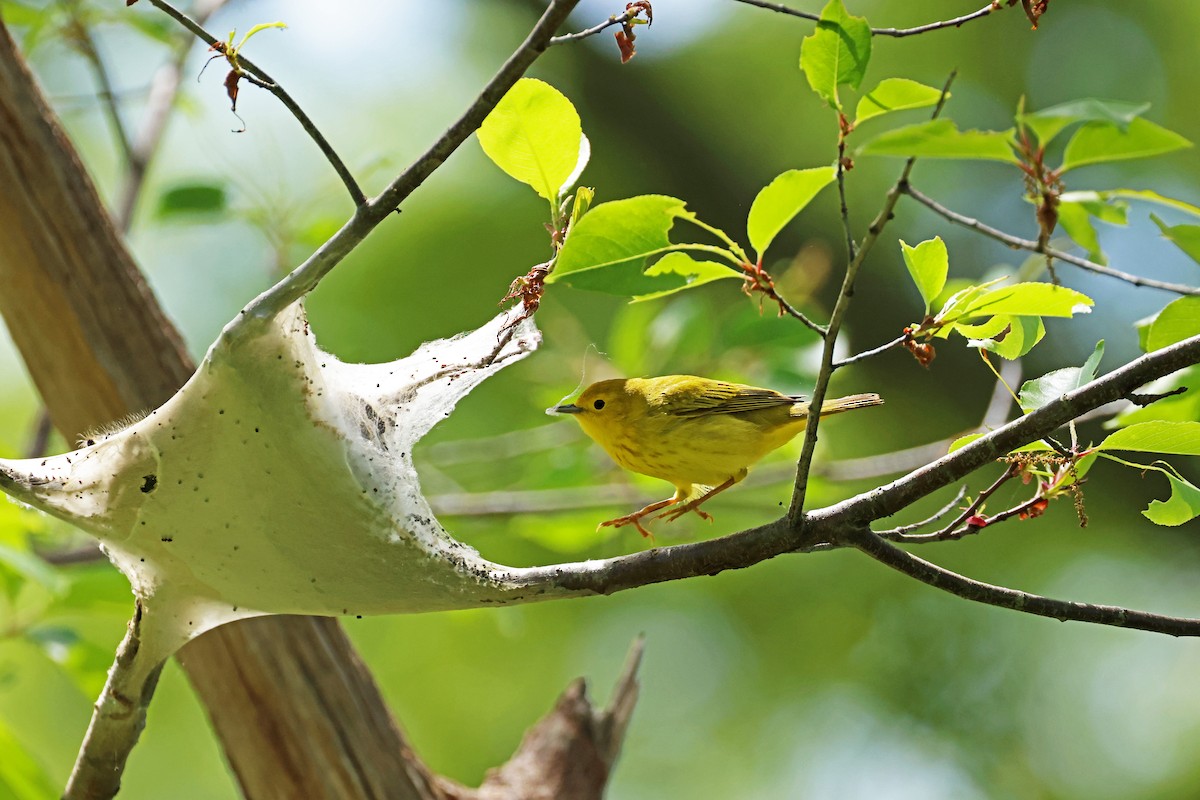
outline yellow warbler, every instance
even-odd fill
[[[646,516],[684,501],[683,505],[658,515],[671,521],[693,510],[706,520],[712,518],[698,507],[713,496],[745,478],[750,466],[804,430],[810,410],[803,398],[756,387],[684,375],[673,375],[653,378],[604,380],[587,387],[573,404],[555,406],[547,412],[573,415],[585,431],[621,466],[629,470],[668,481],[677,488],[673,497],[650,504],[634,513],[603,522],[600,527],[634,525],[645,537],[650,535],[640,522]],[[884,403],[877,394],[859,394],[825,401],[820,416]]]

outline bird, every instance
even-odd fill
[[[804,397],[752,386],[687,375],[668,375],[659,377],[603,380],[589,385],[574,402],[553,407],[546,412],[573,416],[588,436],[598,443],[624,469],[670,482],[677,489],[671,498],[654,502],[635,512],[600,523],[600,528],[633,525],[644,537],[652,537],[641,521],[653,514],[669,522],[693,511],[708,521],[713,518],[698,506],[744,479],[752,465],[772,451],[784,445],[806,428],[810,408]],[[820,416],[883,404],[879,394],[856,394],[823,402]]]

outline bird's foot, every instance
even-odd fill
[[[642,511],[608,520],[600,523],[597,529],[608,527],[620,528],[629,525],[634,525],[643,537],[654,540],[653,535],[641,524],[640,520],[647,514],[643,511]]]

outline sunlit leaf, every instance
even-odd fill
[[[999,318],[1007,321],[1006,329],[992,338],[982,339],[970,339],[968,346],[980,347],[1009,360],[1019,358],[1027,354],[1045,336],[1045,328],[1041,318],[1037,316],[1003,316]]]
[[[650,256],[663,252],[672,245],[668,235],[676,220],[695,218],[681,199],[661,195],[644,195],[600,204],[590,209],[575,225],[566,240],[548,282],[564,280],[579,273],[629,264],[640,276]]]
[[[1027,282],[993,289],[975,298],[963,312],[963,316],[968,318],[985,314],[991,315],[1000,314],[1036,316],[1069,317],[1078,313],[1088,313],[1094,302],[1087,296],[1065,287],[1043,282]]]
[[[1073,135],[1067,145],[1061,170],[1065,171],[1085,165],[1159,155],[1192,146],[1187,139],[1156,124],[1140,118],[1132,119],[1124,130],[1110,123],[1091,122],[1084,125]]]
[[[813,91],[832,107],[840,110],[842,106],[838,97],[838,87],[845,84],[857,90],[865,73],[871,52],[871,38],[870,27],[864,18],[851,16],[846,10],[841,0],[830,0],[821,13],[821,18],[812,34],[805,38],[801,44],[800,67]]]
[[[1182,478],[1169,473],[1165,473],[1171,485],[1171,495],[1167,501],[1154,500],[1142,513],[1154,523],[1165,526],[1178,526],[1200,516],[1200,489]]]
[[[886,132],[865,143],[858,151],[861,155],[871,155],[934,158],[995,160],[1013,163],[1018,163],[1012,149],[1013,131],[984,131],[974,130],[960,131],[951,119],[939,119],[914,124]]]
[[[1123,450],[1183,455],[1200,455],[1200,422],[1192,421],[1178,422],[1156,420],[1131,425],[1114,432],[1096,447],[1098,451]]]
[[[1104,351],[1104,343],[1102,339],[1096,346],[1095,350],[1082,367],[1070,367],[1055,370],[1040,377],[1027,381],[1023,384],[1018,397],[1021,408],[1027,412],[1033,411],[1094,380]]]
[[[860,99],[855,112],[855,125],[859,125],[872,118],[897,111],[927,107],[935,105],[941,97],[941,91],[912,80],[901,78],[886,78]]]
[[[789,170],[781,174],[759,192],[751,206],[747,222],[747,231],[750,242],[760,258],[775,237],[822,189],[833,181],[836,175],[835,167],[817,167],[819,168]]]
[[[556,202],[560,191],[571,177],[581,171],[582,130],[579,116],[571,102],[555,88],[540,80],[524,78],[516,83],[485,119],[478,131],[479,142],[487,156],[510,176],[530,186],[543,198]]]
[[[946,246],[940,237],[935,237],[912,247],[902,240],[900,242],[906,266],[923,299],[926,313],[930,310],[932,302],[942,292],[948,273],[948,255]]]

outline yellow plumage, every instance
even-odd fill
[[[684,375],[673,375],[654,378],[605,380],[588,386],[573,404],[559,406],[551,410],[573,415],[585,432],[605,449],[616,462],[626,469],[670,482],[677,488],[674,497],[651,504],[635,513],[604,522],[602,526],[634,525],[645,535],[649,535],[639,520],[656,511],[689,499],[699,486],[703,492],[682,506],[663,513],[669,521],[693,510],[707,519],[711,518],[697,507],[712,496],[744,479],[749,467],[805,429],[810,409],[802,397],[785,395],[772,390]],[[860,394],[826,401],[820,416],[883,403],[877,394]]]

